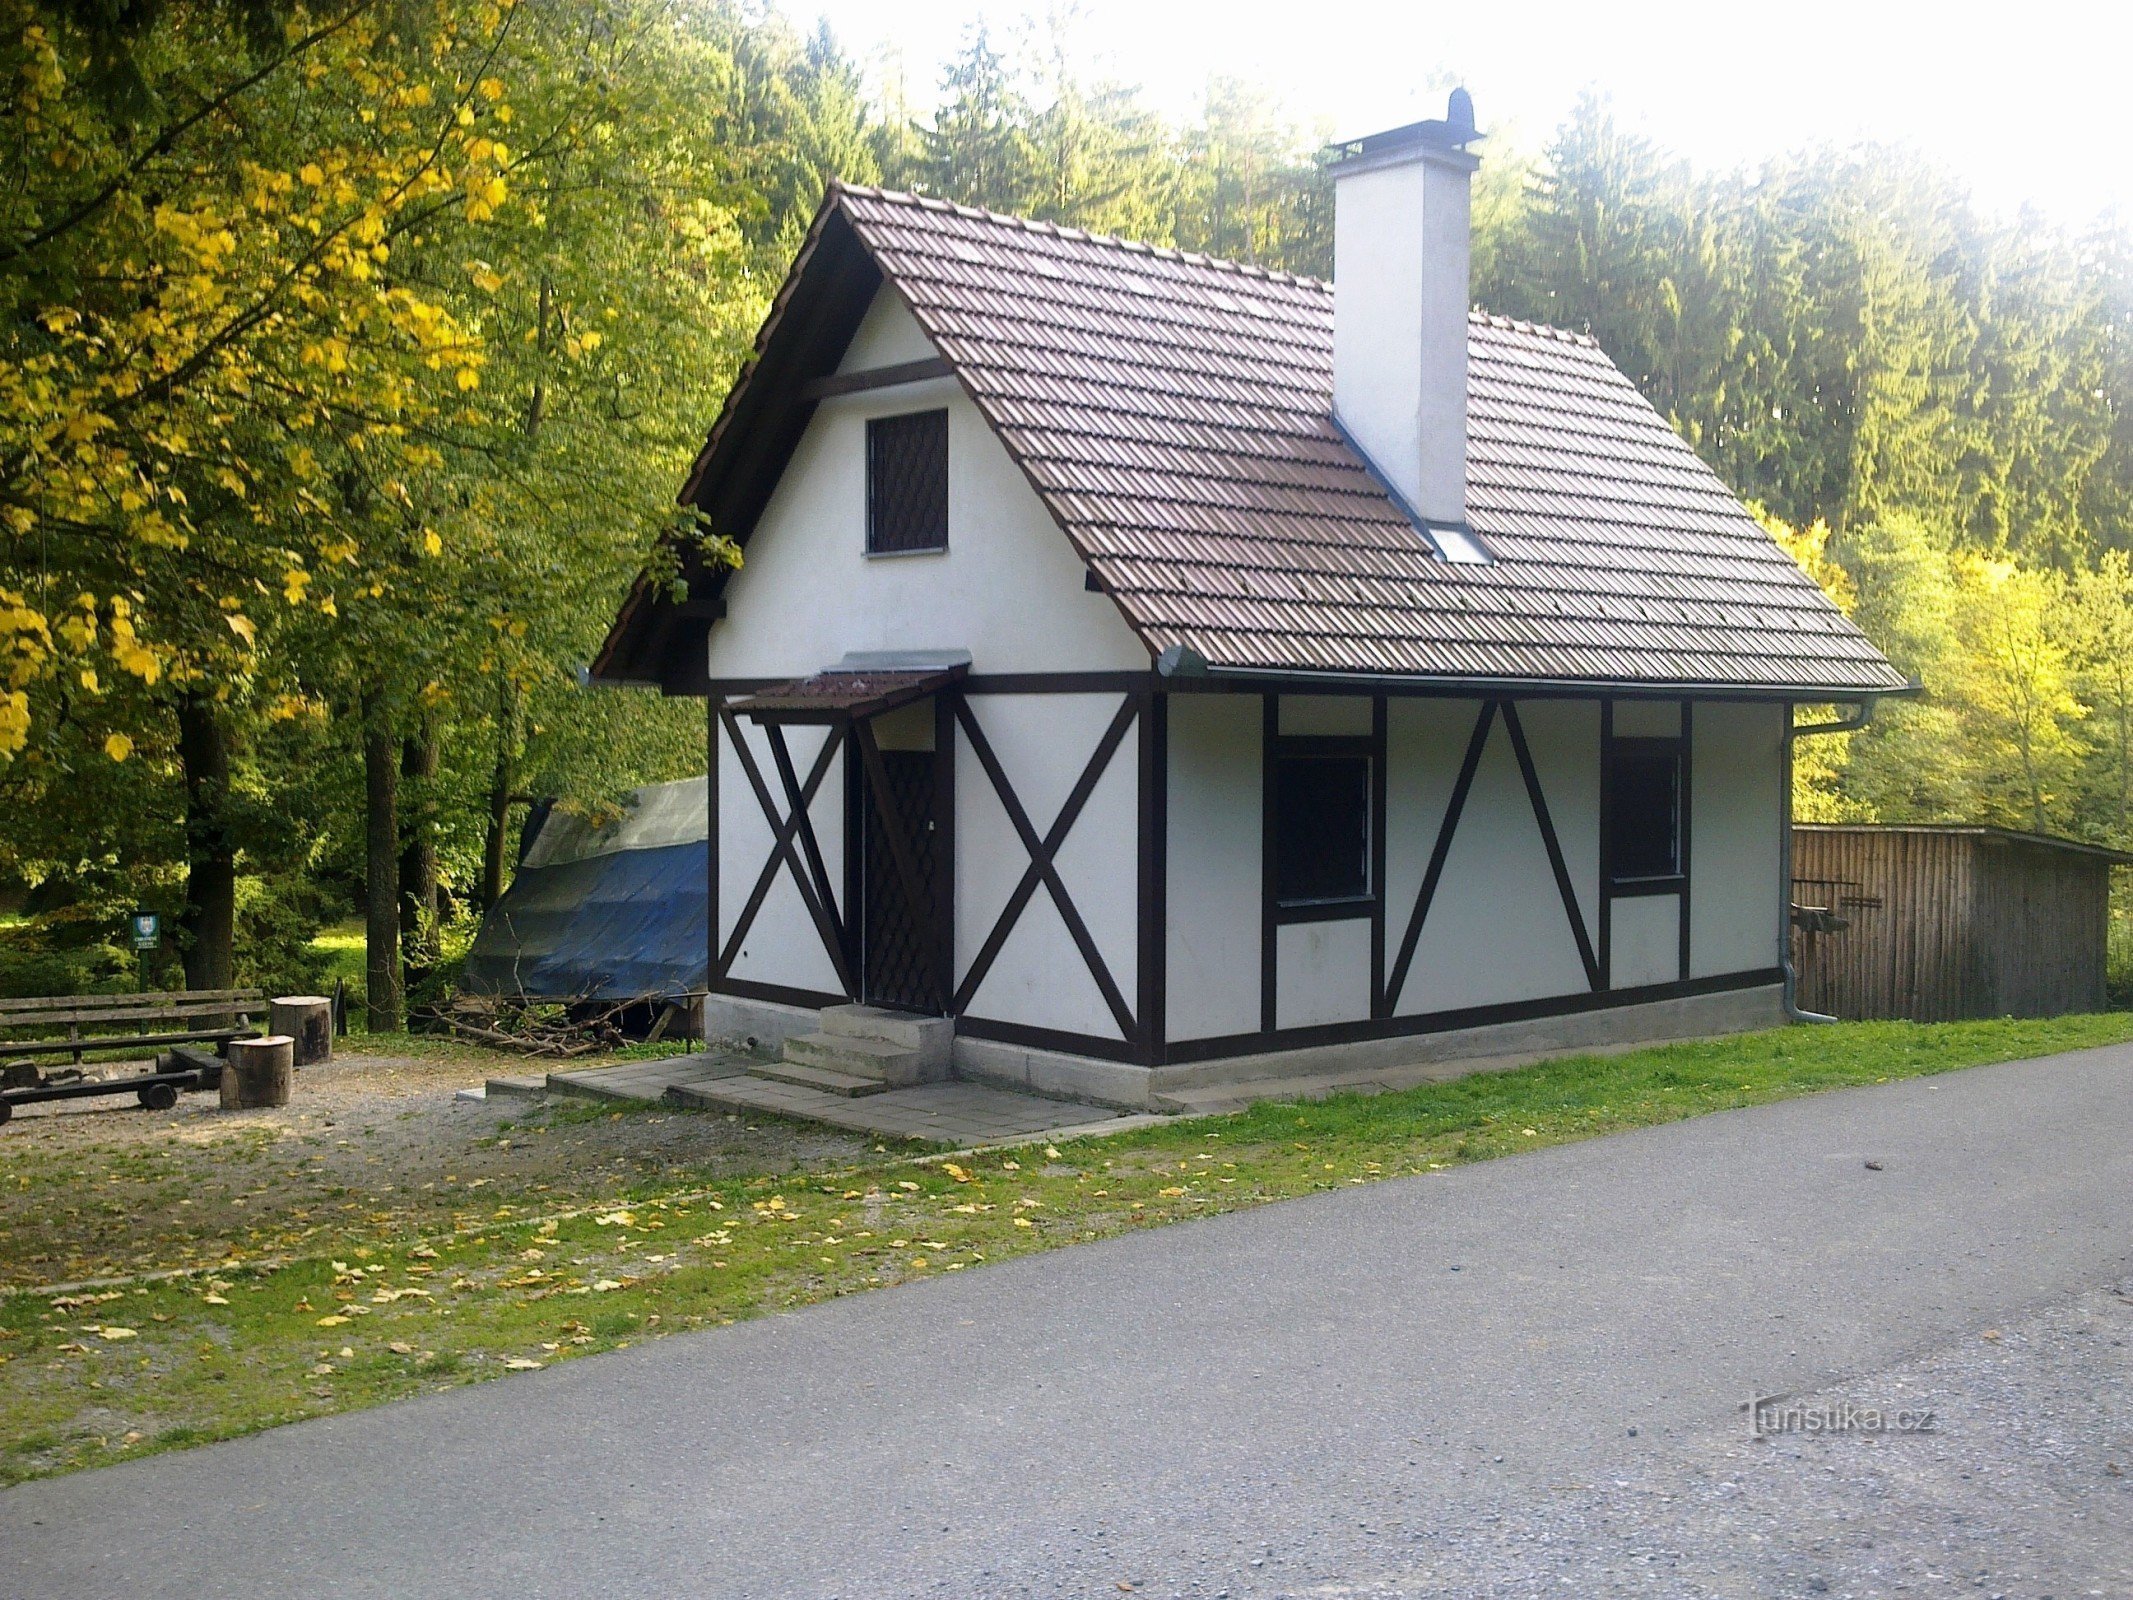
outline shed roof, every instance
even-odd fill
[[[1181,646],[1214,670],[1597,686],[1704,687],[1837,698],[1902,691],[1906,682],[1796,565],[1589,337],[1474,313],[1469,328],[1469,521],[1495,559],[1485,566],[1444,560],[1348,441],[1332,415],[1332,285],[877,189],[833,186],[683,495],[743,542],[811,411],[803,385],[833,368],[876,285],[893,284],[1093,573],[1153,654]],[[659,600],[640,585],[619,617],[595,672],[625,678],[655,632]]]
[[[1874,835],[1921,835],[1963,837],[2063,851],[2103,859],[2114,865],[2133,865],[2133,853],[2102,845],[2047,834],[1979,824],[1794,823],[1795,831],[1831,834]]]

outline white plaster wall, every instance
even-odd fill
[[[1276,929],[1276,1025],[1283,1029],[1368,1019],[1370,1012],[1370,925],[1367,918],[1287,924]]]
[[[1260,937],[1262,850],[1261,700],[1255,696],[1181,694],[1170,698],[1169,709],[1167,1004],[1167,1036],[1174,1041],[1258,1032],[1260,1021]]]
[[[729,972],[731,977],[835,994],[842,986],[787,866],[779,874],[753,921]],[[722,729],[720,741],[719,940],[723,948],[771,851],[773,833],[730,739]],[[834,757],[809,810],[833,888],[842,895],[844,789],[841,753]],[[737,722],[780,815],[788,808],[765,731],[743,717]],[[786,732],[798,780],[804,783],[827,733],[817,728],[794,727]]]
[[[1084,565],[990,428],[953,378],[833,398],[820,404],[747,546],[745,564],[727,582],[727,615],[709,631],[708,668],[712,680],[797,675],[820,669],[852,651],[967,649],[978,672],[1147,669],[1150,656],[1108,598],[1084,590]],[[949,550],[869,559],[866,553],[865,425],[868,418],[945,406],[950,415]],[[936,353],[893,292],[883,289],[844,359],[850,369],[896,364]]]
[[[1677,737],[1681,728],[1681,702],[1670,700],[1624,700],[1614,701],[1614,732],[1621,737]]]
[[[884,285],[875,295],[836,370],[841,373],[853,373],[934,358],[940,353],[919,324],[894,286]]]
[[[1316,735],[1367,736],[1372,732],[1373,700],[1368,696],[1307,696],[1285,695],[1278,698],[1278,730],[1281,735]]]
[[[1493,725],[1407,978],[1394,1007],[1408,1015],[1588,992],[1589,984],[1502,717]],[[1388,834],[1388,962],[1396,953],[1479,708],[1470,702],[1394,700],[1389,709]],[[1597,724],[1571,709],[1528,704],[1520,708],[1555,822],[1580,882],[1581,910],[1591,923],[1584,883],[1597,884],[1597,824],[1579,815],[1592,801],[1556,797],[1558,787],[1578,787],[1577,770],[1597,763]],[[1597,776],[1582,781],[1592,794]]]
[[[1779,964],[1779,898],[1788,892],[1781,879],[1784,706],[1699,704],[1692,713],[1691,798],[1691,976],[1769,969]]]
[[[1519,712],[1556,835],[1575,891],[1589,941],[1597,942],[1600,881],[1599,797],[1600,793],[1600,707],[1595,701],[1545,700],[1520,703]]]
[[[1138,778],[1136,730],[1129,728],[1057,855],[1061,876],[1127,1006],[1137,1006],[1136,930]],[[1040,884],[965,1010],[968,1016],[1118,1039],[1123,1035],[1047,889]],[[1118,694],[972,696],[969,704],[1039,837],[1047,833],[1122,701]],[[1026,850],[968,740],[959,735],[956,780],[958,982],[966,974],[1029,862]]]
[[[1665,894],[1613,899],[1611,910],[1610,988],[1624,988],[1674,982],[1681,976],[1679,960],[1680,895]]]

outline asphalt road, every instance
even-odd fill
[[[1874,1560],[1919,1573],[1910,1593],[2133,1594],[2133,1454],[2125,1417],[2128,1338],[2108,1293],[2133,1267],[2133,1049],[2114,1048],[1788,1102],[1151,1231],[565,1365],[548,1371],[0,1493],[0,1597],[712,1596],[1100,1595],[1865,1594]],[[1917,1391],[1930,1367],[1945,1414],[1940,1440],[1749,1444],[1737,1408],[1750,1393]],[[2004,1325],[2048,1383],[2029,1389],[1961,1365]],[[2049,1474],[2035,1464],[2024,1408],[2051,1407]],[[2028,1496],[2015,1537],[1989,1523],[2013,1484]],[[1972,1512],[1948,1498],[1999,1474]],[[1986,1562],[1958,1580],[1935,1563]]]

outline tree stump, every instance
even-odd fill
[[[326,1063],[331,1060],[333,1035],[332,1003],[329,998],[318,996],[275,997],[270,1003],[269,1031],[272,1035],[287,1036],[294,1040],[293,1065],[299,1068]]]
[[[290,1099],[295,1041],[286,1036],[270,1035],[258,1038],[230,1041],[220,1084],[220,1105],[224,1110],[284,1106]]]

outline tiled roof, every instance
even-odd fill
[[[1383,491],[1331,421],[1331,285],[878,190],[842,187],[830,199],[942,352],[1107,591],[1153,651],[1184,645],[1215,667],[1534,681],[1886,692],[1904,683],[1589,338],[1477,314],[1469,326],[1469,520],[1497,560],[1466,565],[1443,560]]]

